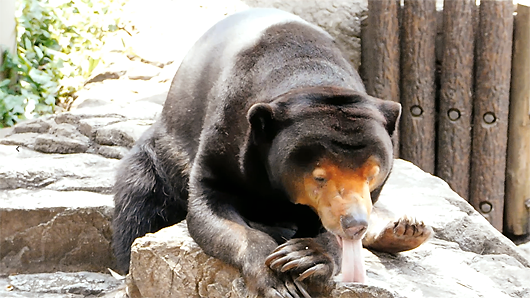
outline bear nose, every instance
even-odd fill
[[[347,236],[353,239],[359,239],[362,237],[368,226],[366,215],[345,215],[341,216],[340,223],[341,221],[341,226],[346,235]]]

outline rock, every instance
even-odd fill
[[[92,83],[88,85],[82,90],[76,93],[78,96],[73,105],[71,113],[78,115],[79,114],[77,110],[96,107],[102,104],[117,104],[122,107],[153,94],[157,94],[165,91],[169,88],[169,84],[140,80],[107,80],[102,82]],[[113,111],[108,110],[103,113],[97,113],[100,115],[113,112]],[[88,100],[88,104],[84,102]]]
[[[106,100],[94,98],[87,98],[87,99],[80,101],[76,108],[80,109],[85,108],[97,108],[103,106],[110,105],[111,103]]]
[[[168,93],[168,91],[166,91],[159,94],[152,95],[147,97],[140,100],[138,101],[144,101],[154,103],[163,106],[167,97]],[[159,112],[162,110],[158,111]]]
[[[49,130],[49,134],[45,134],[37,136],[33,147],[34,150],[47,153],[59,153],[63,154],[72,153],[81,153],[86,152],[90,145],[90,140],[85,136],[79,133],[76,126],[66,123],[61,123],[51,127]],[[78,123],[78,119],[71,115],[70,119],[77,119],[74,121]],[[67,120],[66,116],[59,119]]]
[[[530,259],[530,242],[525,243],[518,246],[521,251],[525,254],[528,259]]]
[[[129,114],[141,115],[143,107],[146,103],[143,100],[152,96],[157,96],[167,92],[169,88],[169,82],[162,83],[151,80],[147,81],[143,80],[123,80],[109,80],[98,83],[90,84],[87,89],[78,92],[78,97],[72,106],[71,114],[77,115],[82,118],[101,117],[128,117]],[[152,106],[146,106],[149,110],[148,117],[152,117],[152,110],[156,110],[157,114],[162,110],[162,106],[151,102]],[[141,109],[133,113],[127,109]],[[146,116],[134,119],[147,119]],[[139,104],[138,107],[133,105]]]
[[[84,84],[88,84],[96,82],[101,82],[105,80],[116,79],[118,79],[126,73],[125,71],[121,71],[105,70],[95,75]]]
[[[113,206],[113,198],[109,193],[113,185],[116,167],[119,161],[92,154],[43,154],[23,147],[2,145],[0,149],[1,162],[0,169],[0,273],[22,273],[83,270],[102,271],[114,264],[110,243],[111,237],[110,222]],[[48,137],[69,139],[68,136],[79,134],[74,125],[63,123],[53,126],[50,130],[55,136],[29,133],[15,134],[9,137],[30,135],[35,138]]]
[[[148,80],[156,76],[160,73],[161,69],[160,67],[155,66],[148,64],[136,61],[132,62],[130,67],[127,72],[127,77],[132,80]]]
[[[393,298],[402,297],[395,293],[390,291],[383,288],[368,285],[358,284],[340,284],[331,292],[331,297],[344,298]]]
[[[63,154],[72,153],[81,153],[86,152],[89,147],[89,140],[85,136],[81,136],[73,138],[68,137],[60,135],[39,135],[35,140],[34,150],[46,153],[59,153]]]
[[[154,80],[156,80],[159,82],[168,82],[170,83],[173,79],[178,69],[180,64],[179,62],[175,62],[170,64],[163,67],[160,73]]]
[[[14,133],[47,133],[49,129],[50,129],[52,125],[49,120],[42,119],[40,118],[36,118],[38,119],[34,119],[26,121],[20,123],[14,127]]]
[[[154,120],[161,113],[162,109],[162,105],[149,101],[140,100],[140,101],[133,103],[119,111],[119,114],[122,115],[128,119],[133,120]]]
[[[105,42],[104,48],[108,51],[103,56],[103,60],[101,64],[100,62],[94,71],[93,70],[93,75],[85,82],[85,86],[94,83],[101,82],[107,80],[117,80],[124,76],[129,68],[131,67],[131,61],[127,57],[122,51],[126,49],[123,46],[123,41],[119,35],[120,34],[114,34],[114,38],[110,38],[109,43]],[[121,45],[121,51],[117,52],[107,47],[109,45],[114,41],[116,41],[116,38]]]
[[[33,149],[35,144],[36,137],[40,135],[39,133],[16,133],[18,134],[13,134],[1,139],[0,140],[0,144],[3,145],[9,145],[24,146]]]
[[[80,120],[80,117],[77,115],[72,114],[72,113],[65,112],[63,113],[59,113],[54,115],[55,122],[58,124],[60,124],[64,123],[74,125],[78,125]]]
[[[0,128],[0,139],[6,138],[14,133],[14,127],[8,127],[4,128]]]
[[[422,171],[410,163],[396,159],[394,170],[379,200],[399,215],[407,214],[422,220],[433,227],[435,234],[433,239],[414,250],[394,255],[364,250],[367,272],[367,285],[348,284],[337,286],[331,297],[512,297],[530,297],[530,261],[519,248],[495,229],[464,200],[451,190],[447,184],[440,179]],[[133,243],[129,288],[138,290],[137,297],[168,297],[173,293],[178,293],[185,297],[247,297],[238,271],[216,259],[206,256],[190,237],[184,222],[138,239]]]
[[[318,25],[329,33],[335,38],[337,43],[343,50],[344,54],[352,63],[357,70],[361,63],[361,22],[367,15],[367,0],[357,0],[353,1],[343,0],[319,1],[320,0],[300,1],[266,0],[242,0],[251,7],[271,7],[276,8],[296,14],[311,23]]]
[[[82,119],[79,123],[79,131],[84,135],[92,139],[94,139],[96,135],[97,129],[101,127],[119,122],[124,120],[123,118],[113,117],[104,117],[100,118],[96,117],[94,118]]]
[[[82,191],[61,191],[16,189],[0,191],[0,219],[2,227],[0,235],[0,272],[9,274],[24,272],[28,273],[41,272],[89,270],[94,271],[102,271],[114,264],[110,246],[111,237],[110,220],[112,214],[113,202],[112,196]]]
[[[97,153],[102,156],[107,157],[105,158],[121,159],[126,155],[129,150],[127,148],[118,146],[100,146],[98,149]]]
[[[101,156],[90,154],[73,154],[69,155],[55,154],[45,154],[33,151],[23,147],[17,148],[17,146],[0,146],[0,156],[2,156],[2,161],[0,164],[0,190],[13,190],[18,188],[35,189],[45,187],[50,190],[55,190],[70,191],[79,190],[105,193],[109,193],[114,182],[115,171],[119,161],[112,159],[107,159]]]
[[[128,121],[116,123],[103,127],[97,130],[95,138],[96,142],[102,145],[111,145],[124,146],[130,148],[134,145],[134,143],[143,133],[146,130],[152,125],[152,122],[147,122],[139,120],[132,120]]]
[[[174,63],[178,65],[188,50],[199,37],[214,24],[229,14],[249,8],[240,0],[225,0],[221,1],[215,0],[185,1],[159,0],[157,4],[146,6],[142,0],[131,0],[125,5],[123,15],[134,20],[134,27],[135,31],[127,42],[131,53],[141,61],[158,66]],[[174,28],[186,28],[176,32]]]
[[[50,294],[70,294],[79,295],[82,297],[99,295],[105,292],[111,291],[119,287],[122,282],[115,279],[111,276],[107,274],[96,273],[92,272],[82,272],[70,273],[58,272],[54,273],[24,274],[9,276],[7,281],[13,288],[12,293],[27,293]]]
[[[233,284],[241,281],[237,270],[216,259],[207,257],[189,235],[185,223],[181,223],[172,227],[163,229],[155,234],[149,234],[136,240],[133,245],[131,256],[132,260],[130,274],[142,297],[170,297],[176,293],[183,297],[206,297],[213,298],[228,297]],[[134,296],[130,298],[140,298]]]
[[[48,293],[63,293],[80,294],[85,296],[102,294],[101,293],[106,290],[111,290],[119,286],[121,283],[109,275],[91,272],[85,272],[67,273],[60,272],[52,274],[25,274],[10,276],[9,278],[10,282],[17,290],[29,292]]]
[[[66,123],[62,123],[52,127],[48,133],[57,136],[61,136],[71,138],[78,136],[79,134],[76,127],[74,125]]]

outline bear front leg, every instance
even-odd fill
[[[249,227],[233,206],[223,202],[231,202],[233,198],[229,198],[226,193],[202,189],[202,193],[209,194],[197,196],[193,193],[190,194],[187,222],[190,234],[202,249],[209,255],[219,259],[239,269],[243,276],[249,290],[260,297],[271,298],[283,298],[310,297],[300,283],[283,275],[278,275],[265,264],[266,259],[278,245],[270,235]]]

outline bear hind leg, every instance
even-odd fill
[[[118,270],[126,273],[129,268],[131,245],[135,239],[148,233],[155,232],[163,228],[179,222],[185,219],[187,207],[185,194],[179,192],[175,193],[164,173],[164,169],[159,166],[159,162],[151,144],[147,141],[141,144],[137,144],[130,154],[123,160],[117,175],[117,179],[114,189],[115,211],[112,225],[113,229],[113,240],[112,245],[117,260]],[[179,179],[185,180],[184,176]]]

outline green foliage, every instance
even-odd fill
[[[12,125],[27,115],[41,115],[51,113],[58,107],[67,109],[73,100],[73,95],[90,75],[101,59],[99,51],[102,47],[108,33],[119,29],[119,19],[114,17],[127,0],[17,0],[17,56],[4,52],[4,62],[0,69],[8,78],[0,83],[0,127]]]

